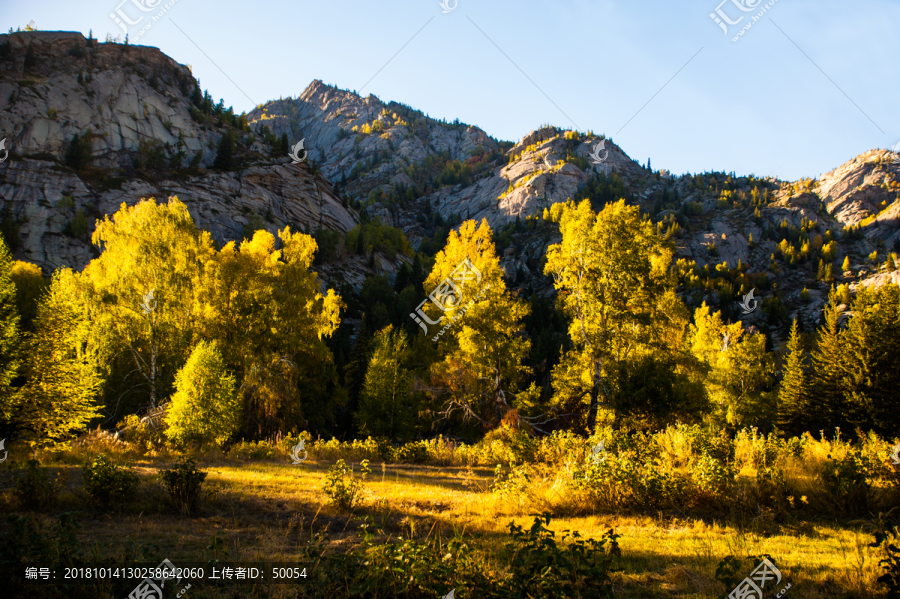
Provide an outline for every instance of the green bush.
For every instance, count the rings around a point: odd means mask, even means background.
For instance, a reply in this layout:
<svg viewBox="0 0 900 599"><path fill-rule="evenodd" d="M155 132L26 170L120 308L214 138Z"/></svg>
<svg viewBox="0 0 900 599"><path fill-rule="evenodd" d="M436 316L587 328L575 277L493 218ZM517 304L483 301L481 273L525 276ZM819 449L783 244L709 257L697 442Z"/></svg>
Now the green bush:
<svg viewBox="0 0 900 599"><path fill-rule="evenodd" d="M584 541L578 532L564 531L559 543L554 538L556 533L548 528L552 516L546 512L540 515L534 514L534 523L528 531L512 523L508 524L512 539L506 546L507 553L512 556L510 577L502 584L508 592L500 596L521 597L552 597L563 598L612 596L612 584L609 574L612 557L620 556L620 549L616 540L620 537L610 528L601 540L589 539ZM564 543L571 536L571 543Z"/></svg>
<svg viewBox="0 0 900 599"><path fill-rule="evenodd" d="M827 460L823 465L819 476L822 483L822 489L827 499L827 504L832 507L835 515L850 516L859 516L868 512L871 487L867 479L866 472L869 466L867 457L852 451L842 458L834 459L829 455Z"/></svg>
<svg viewBox="0 0 900 599"><path fill-rule="evenodd" d="M396 450L395 459L400 462L419 464L429 461L429 454L427 442L422 441L405 444Z"/></svg>
<svg viewBox="0 0 900 599"><path fill-rule="evenodd" d="M368 459L361 462L360 479L354 479L352 468L347 466L343 459L339 459L329 470L325 479L324 492L329 496L332 503L339 509L343 511L352 511L361 502L364 491L363 484L366 476L371 472Z"/></svg>
<svg viewBox="0 0 900 599"><path fill-rule="evenodd" d="M101 454L83 466L83 484L85 490L94 502L104 509L111 507L117 507L128 501L133 495L139 483L138 476L132 471L130 467L119 465L111 461L105 454Z"/></svg>
<svg viewBox="0 0 900 599"><path fill-rule="evenodd" d="M171 502L177 508L186 516L196 511L199 503L201 486L208 474L197 469L195 461L190 458L182 458L176 464L174 468L162 471L160 475Z"/></svg>
<svg viewBox="0 0 900 599"><path fill-rule="evenodd" d="M17 498L22 506L52 509L59 491L62 486L62 481L58 478L51 481L46 469L41 469L38 461L31 459L21 474L16 477L16 486L15 493Z"/></svg>

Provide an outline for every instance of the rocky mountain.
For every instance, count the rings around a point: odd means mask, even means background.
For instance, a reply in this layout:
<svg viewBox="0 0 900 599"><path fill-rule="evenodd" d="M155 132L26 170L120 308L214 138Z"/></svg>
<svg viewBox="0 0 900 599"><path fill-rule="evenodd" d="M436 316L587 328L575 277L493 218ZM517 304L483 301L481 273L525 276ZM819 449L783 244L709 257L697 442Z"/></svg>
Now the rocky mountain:
<svg viewBox="0 0 900 599"><path fill-rule="evenodd" d="M27 32L0 36L0 134L6 138L11 157L0 165L0 195L4 233L16 239L15 257L39 263L47 272L63 264L81 268L94 254L86 236L95 220L143 197L177 196L187 204L195 220L221 243L258 228L273 230L288 224L310 233L335 230L341 238L359 223L378 221L400 230L425 260L442 246L448 229L467 218L489 220L512 288L552 295L552 283L541 272L546 246L559 240L555 227L543 221L544 210L558 202L588 198L598 207L621 197L641 207L674 246L684 300L693 307L703 301L726 308L728 316L781 331L790 315L814 325L831 284L846 284L848 288L899 280L887 253L900 250L900 164L885 150L870 150L814 180L791 181L713 172L675 176L638 164L606 136L543 126L514 143L495 139L477 127L437 120L404 104L365 97L314 80L298 97L274 100L240 116L203 93L190 70L155 49L87 40L77 32ZM393 275L412 256L382 252L360 255L338 241L320 270L328 284L356 289L372 274ZM732 305L751 288L771 303L749 315L739 314ZM303 139L308 161L292 165L286 149ZM88 139L88 151L80 162L77 151Z"/></svg>
<svg viewBox="0 0 900 599"><path fill-rule="evenodd" d="M11 156L0 165L0 194L5 229L15 233L15 256L41 265L46 274L63 264L81 269L93 255L87 238L97 218L150 196L162 200L174 194L186 203L197 225L210 231L218 242L241 238L247 227L275 230L288 224L310 233L320 228L347 231L358 222L355 213L343 206L328 180L305 163L294 164L285 156L273 157L260 142L227 121L238 121L221 104L205 111L195 105L199 87L187 66L178 64L155 48L88 41L78 32L27 32L0 35L0 130ZM231 131L240 133L237 167L229 171L211 169L223 136ZM69 154L76 136L86 145L85 165L72 169Z"/></svg>

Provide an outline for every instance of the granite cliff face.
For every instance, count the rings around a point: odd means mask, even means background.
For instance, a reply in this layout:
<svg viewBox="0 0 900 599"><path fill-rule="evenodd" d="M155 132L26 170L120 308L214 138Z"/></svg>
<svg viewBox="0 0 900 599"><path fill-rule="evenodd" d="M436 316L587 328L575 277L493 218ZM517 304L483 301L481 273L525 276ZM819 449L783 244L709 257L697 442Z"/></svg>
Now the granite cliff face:
<svg viewBox="0 0 900 599"><path fill-rule="evenodd" d="M723 265L765 275L792 314L815 323L829 286L816 281L815 260L781 269L771 267L777 229L795 227L835 241L836 265L849 256L850 270L835 273L835 282L855 287L897 280L898 271L886 271L885 252L900 251L900 164L885 150L870 150L816 179L793 182L716 173L675 176L639 165L609 138L548 127L532 131L515 143L496 140L477 127L436 120L404 104L366 97L314 81L298 97L271 101L240 117L204 96L189 69L153 48L91 43L77 32L28 32L0 36L0 135L6 138L11 157L0 165L0 198L4 231L18 230L15 257L39 263L47 273L62 265L81 268L96 252L87 241L95 220L143 197L179 196L197 222L220 242L239 238L257 228L276 229L288 224L309 234L320 230L349 231L359 222L359 213L401 229L414 247L442 244L441 235L465 218L487 219L493 229L511 287L552 294L552 282L541 274L546 246L559 240L555 227L535 226L546 207L604 189L642 207L662 229L671 228L676 257L714 271ZM367 275L393 274L408 256L373 255L370 260L347 251L320 267L327 284L359 289ZM90 140L89 162L75 169L67 157L76 135ZM234 165L213 167L224 135L234 136ZM716 292L681 289L688 305L718 301ZM293 165L283 148L304 139L308 161ZM32 47L37 64L25 67L27 48Z"/></svg>
<svg viewBox="0 0 900 599"><path fill-rule="evenodd" d="M275 230L286 225L311 233L320 228L347 231L357 224L357 215L343 206L328 180L304 163L295 165L287 158L261 154L259 142L251 142L243 166L227 173L207 170L214 161L216 150L225 130L197 111L188 97L196 85L188 67L178 64L155 48L89 43L81 34L64 32L28 32L0 36L0 45L9 44L6 57L0 60L0 131L12 155L0 165L0 201L9 226L17 229L21 245L15 248L15 257L40 264L47 274L59 266L83 267L94 253L87 239L96 219L116 211L122 203L130 205L150 196L162 201L173 194L186 203L197 225L210 231L219 243L241 238L247 227ZM89 138L90 158L86 168L77 170L65 166L65 157L75 135ZM142 156L163 156L164 169L141 168ZM38 64L26 69L23 61L29 45L34 49Z"/></svg>

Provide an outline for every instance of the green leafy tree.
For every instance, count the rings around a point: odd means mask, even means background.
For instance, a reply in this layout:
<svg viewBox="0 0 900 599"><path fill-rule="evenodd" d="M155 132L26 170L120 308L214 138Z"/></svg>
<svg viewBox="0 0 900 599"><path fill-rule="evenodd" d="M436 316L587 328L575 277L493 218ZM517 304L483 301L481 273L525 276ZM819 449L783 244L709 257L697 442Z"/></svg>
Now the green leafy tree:
<svg viewBox="0 0 900 599"><path fill-rule="evenodd" d="M707 371L704 383L713 408L706 419L715 426L731 425L736 428L744 426L757 426L774 422L777 415L774 396L767 391L773 382L774 368L774 359L765 349L766 337L759 333L749 333L743 329L741 321L731 324L723 324L721 312L711 313L705 302L695 312L690 339L692 353L706 365Z"/></svg>
<svg viewBox="0 0 900 599"><path fill-rule="evenodd" d="M364 435L370 435L405 441L412 436L415 419L411 394L411 376L406 366L409 359L409 349L406 332L402 328L395 331L392 325L376 333L374 340L374 348L368 369L358 411L355 416L358 429Z"/></svg>
<svg viewBox="0 0 900 599"><path fill-rule="evenodd" d="M14 391L10 385L20 369L19 353L20 335L19 329L20 319L17 307L17 296L15 284L12 276L13 266L13 260L4 240L0 237L0 414L7 420L11 418L14 404Z"/></svg>
<svg viewBox="0 0 900 599"><path fill-rule="evenodd" d="M46 444L64 444L73 433L84 431L93 418L98 417L100 407L96 402L102 382L99 348L91 330L91 321L83 291L79 289L78 276L69 269L60 269L54 275L50 285L39 307L35 321L35 331L28 343L26 376L28 380L22 389L17 420L32 432L30 442L33 446Z"/></svg>
<svg viewBox="0 0 900 599"><path fill-rule="evenodd" d="M186 363L176 376L176 390L166 411L166 434L176 445L214 443L221 446L238 430L241 422L241 403L236 392L235 376L227 372L225 363L215 342L200 341L191 353Z"/></svg>
<svg viewBox="0 0 900 599"><path fill-rule="evenodd" d="M794 319L791 328L787 346L787 354L783 370L783 376L778 395L779 426L790 434L799 434L808 429L805 425L808 421L809 409L809 379L806 372L805 355L800 334L798 328L798 321Z"/></svg>

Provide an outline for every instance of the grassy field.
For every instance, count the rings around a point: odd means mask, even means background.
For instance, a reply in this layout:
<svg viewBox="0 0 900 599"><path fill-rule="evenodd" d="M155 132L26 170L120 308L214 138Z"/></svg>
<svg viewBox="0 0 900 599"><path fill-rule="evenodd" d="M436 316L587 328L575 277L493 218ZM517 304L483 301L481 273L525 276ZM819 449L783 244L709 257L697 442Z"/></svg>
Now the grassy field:
<svg viewBox="0 0 900 599"><path fill-rule="evenodd" d="M173 464L171 457L141 458L133 463L142 480L137 495L119 511L97 511L82 488L81 468L74 456L43 457L42 463L63 485L53 508L34 511L14 493L15 461L4 465L0 506L7 514L30 515L45 523L60 512L79 512L78 543L100 555L124 555L129 545L152 546L175 564L225 558L240 561L298 562L303 559L303 548L324 533L329 551L341 551L359 541L359 526L368 519L378 539L463 537L489 568L500 574L504 566L499 557L511 521L526 527L533 520L528 514L562 504L554 501L553 473L548 471L541 495L517 499L493 493L494 471L487 468L374 463L365 481L360 506L350 513L335 509L322 489L331 461L311 459L297 466L282 458L248 461L199 458L198 465L208 473L200 512L190 518L171 510L156 472ZM716 565L727 556L771 555L777 562L786 582L791 582L790 598L885 597L876 582L882 550L868 547L873 539L865 521L777 521L764 511L753 517L687 514L668 510L641 514L556 514L550 526L555 531L572 530L590 538L600 538L609 528L618 532L621 557L616 559L612 578L616 597L714 598L731 591L715 579ZM291 596L291 586L278 586L253 596Z"/></svg>

